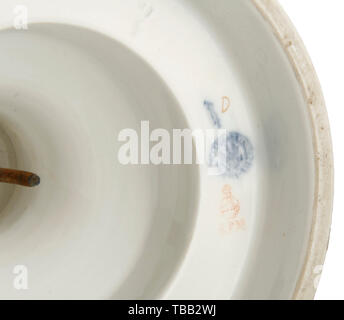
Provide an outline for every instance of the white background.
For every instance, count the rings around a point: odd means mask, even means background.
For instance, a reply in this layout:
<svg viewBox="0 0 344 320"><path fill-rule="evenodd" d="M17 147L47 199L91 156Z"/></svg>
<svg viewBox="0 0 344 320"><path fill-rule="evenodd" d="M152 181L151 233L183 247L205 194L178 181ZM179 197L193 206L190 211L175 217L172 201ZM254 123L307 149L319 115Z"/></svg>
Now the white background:
<svg viewBox="0 0 344 320"><path fill-rule="evenodd" d="M344 299L344 218L343 214L344 186L344 113L343 109L344 83L344 39L343 35L344 29L344 0L280 0L281 4L295 25L307 48L321 82L328 110L333 140L335 161L335 197L332 227L329 250L327 256L317 294L315 299Z"/></svg>

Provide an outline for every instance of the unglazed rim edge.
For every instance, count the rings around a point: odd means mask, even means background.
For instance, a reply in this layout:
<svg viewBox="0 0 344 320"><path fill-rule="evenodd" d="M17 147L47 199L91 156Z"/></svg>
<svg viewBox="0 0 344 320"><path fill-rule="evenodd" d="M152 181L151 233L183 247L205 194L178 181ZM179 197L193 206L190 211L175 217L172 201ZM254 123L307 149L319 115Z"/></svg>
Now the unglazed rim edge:
<svg viewBox="0 0 344 320"><path fill-rule="evenodd" d="M315 183L313 213L313 219L306 257L292 298L299 300L313 300L316 292L316 284L315 279L318 275L315 268L319 266L323 266L328 247L331 226L333 202L334 174L332 142L328 117L324 99L319 81L309 56L301 39L292 23L277 0L251 0L265 19L271 26L275 35L281 44L291 63L298 81L301 87L304 96L308 111L312 128L315 168Z"/></svg>

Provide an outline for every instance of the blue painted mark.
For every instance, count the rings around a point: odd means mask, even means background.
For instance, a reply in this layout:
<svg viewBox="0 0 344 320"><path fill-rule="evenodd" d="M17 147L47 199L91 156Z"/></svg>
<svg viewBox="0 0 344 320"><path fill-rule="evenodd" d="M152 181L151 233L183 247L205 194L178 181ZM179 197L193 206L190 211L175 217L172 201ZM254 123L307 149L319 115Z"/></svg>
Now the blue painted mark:
<svg viewBox="0 0 344 320"><path fill-rule="evenodd" d="M243 135L237 132L228 132L228 133L216 138L213 143L211 147L209 161L209 165L213 168L217 168L221 175L233 178L239 178L243 174L247 172L251 167L253 163L254 157L254 149L249 139Z"/></svg>
<svg viewBox="0 0 344 320"><path fill-rule="evenodd" d="M222 126L221 121L215 110L214 105L212 102L205 100L204 101L204 105L205 107L208 111L211 117L211 119L215 127L217 127L219 130Z"/></svg>

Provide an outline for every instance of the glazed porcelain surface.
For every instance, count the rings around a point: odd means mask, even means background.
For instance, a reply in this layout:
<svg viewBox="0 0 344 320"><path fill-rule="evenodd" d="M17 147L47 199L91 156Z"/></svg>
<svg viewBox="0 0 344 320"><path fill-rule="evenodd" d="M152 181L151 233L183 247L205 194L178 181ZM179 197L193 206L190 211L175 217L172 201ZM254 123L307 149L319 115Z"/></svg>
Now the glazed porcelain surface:
<svg viewBox="0 0 344 320"><path fill-rule="evenodd" d="M299 39L275 1L259 0L146 0L100 0L96 1L64 0L55 1L31 0L27 3L29 24L27 30L17 30L12 26L16 1L2 0L0 4L0 167L12 167L38 172L42 185L32 190L0 184L0 299L277 299L312 298L315 290L313 269L323 263L329 231L332 194L332 155L326 113L318 83ZM127 127L139 131L143 120L149 121L151 128L208 130L227 129L226 141L232 146L243 148L221 175L209 175L208 165L123 165L118 162L119 132ZM13 286L13 268L17 265L28 266L29 290L16 290Z"/></svg>

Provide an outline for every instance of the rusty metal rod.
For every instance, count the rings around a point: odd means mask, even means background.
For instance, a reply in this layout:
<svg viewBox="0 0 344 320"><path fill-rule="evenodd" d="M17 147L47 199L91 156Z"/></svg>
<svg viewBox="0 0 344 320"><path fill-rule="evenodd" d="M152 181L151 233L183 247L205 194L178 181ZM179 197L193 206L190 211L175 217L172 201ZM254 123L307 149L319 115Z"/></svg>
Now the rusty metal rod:
<svg viewBox="0 0 344 320"><path fill-rule="evenodd" d="M9 169L0 168L0 183L5 183L18 185L28 187L34 187L39 185L40 183L40 177L33 173L24 171Z"/></svg>

